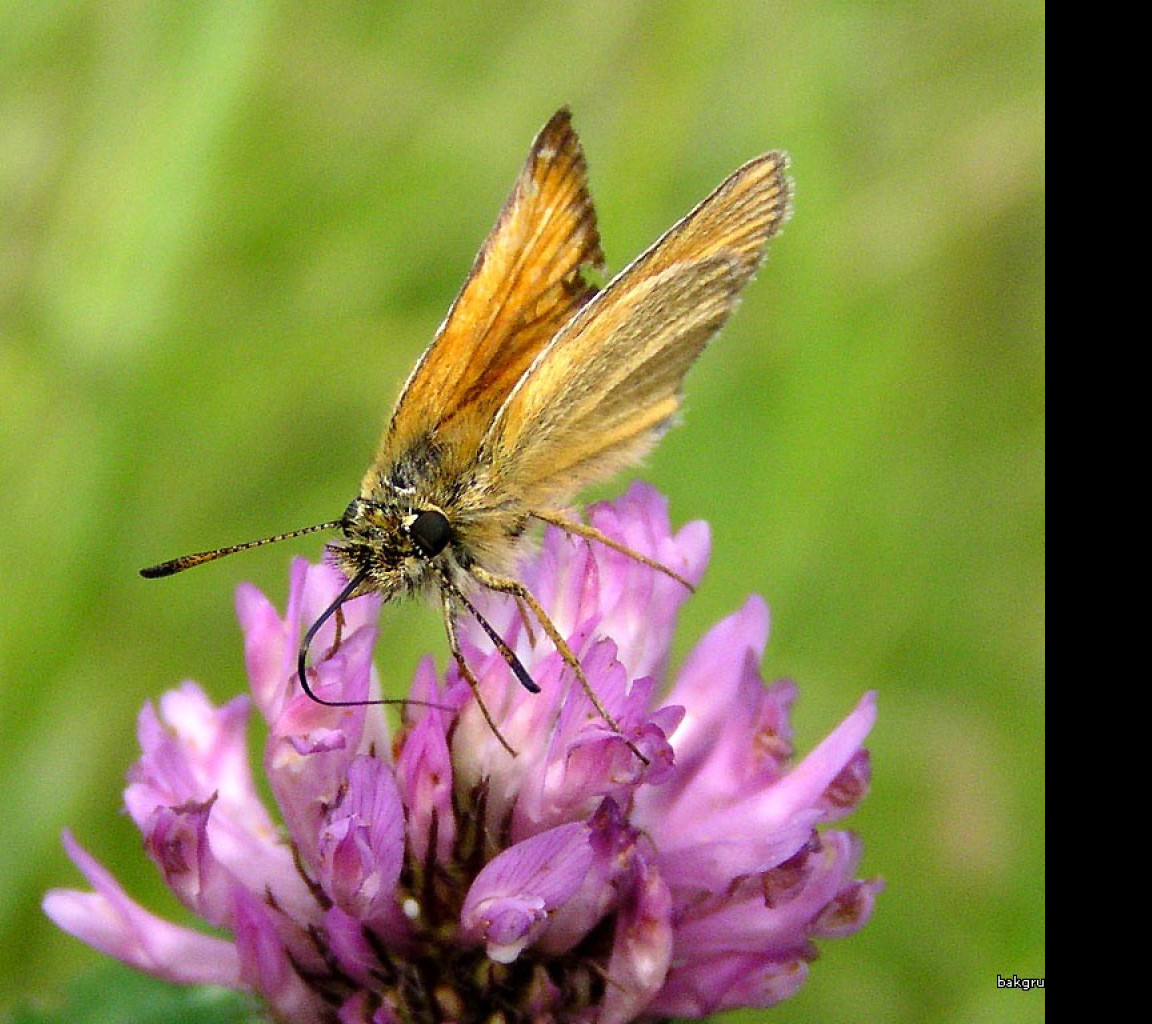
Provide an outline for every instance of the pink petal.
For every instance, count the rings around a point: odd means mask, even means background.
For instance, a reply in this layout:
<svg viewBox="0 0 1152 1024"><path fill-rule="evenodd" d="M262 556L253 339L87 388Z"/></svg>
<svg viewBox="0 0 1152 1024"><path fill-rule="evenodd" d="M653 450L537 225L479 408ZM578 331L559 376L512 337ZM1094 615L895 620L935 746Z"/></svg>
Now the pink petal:
<svg viewBox="0 0 1152 1024"><path fill-rule="evenodd" d="M317 994L304 983L286 949L270 911L261 900L249 893L238 891L234 911L236 947L239 953L241 977L250 988L258 992L276 1016L286 1021L301 1021L324 1020L326 1006Z"/></svg>
<svg viewBox="0 0 1152 1024"><path fill-rule="evenodd" d="M545 928L549 913L576 893L593 860L587 827L580 821L549 830L502 851L480 871L469 890L461 910L461 924L464 935L486 943L489 958L501 963L511 963Z"/></svg>
<svg viewBox="0 0 1152 1024"><path fill-rule="evenodd" d="M728 1009L751 1007L768 1008L795 995L807 978L808 966L805 957L795 956L782 959L765 954L738 954L709 959L698 958L676 965L670 973L665 987L647 1008L647 1014L655 1018L676 1016L700 1018Z"/></svg>
<svg viewBox="0 0 1152 1024"><path fill-rule="evenodd" d="M456 838L456 825L453 791L454 776L447 735L451 717L436 708L428 708L408 734L397 762L396 777L408 814L408 840L414 859L422 863L427 856L429 839L434 829L437 843L436 856L440 860L449 856ZM435 668L431 658L425 658L419 665L411 695L416 699L438 702L440 697L435 681Z"/></svg>
<svg viewBox="0 0 1152 1024"><path fill-rule="evenodd" d="M59 927L99 950L153 976L179 984L214 984L236 989L246 987L241 983L239 957L232 943L174 925L148 912L129 897L109 873L65 831L62 841L69 856L93 886L96 892L55 889L45 895L43 910Z"/></svg>
<svg viewBox="0 0 1152 1024"><path fill-rule="evenodd" d="M314 903L293 863L290 850L280 842L278 830L257 795L249 766L246 729L250 703L241 696L216 709L198 686L189 683L161 697L159 715L150 703L142 709L138 728L143 754L130 770L124 803L146 838L157 828L156 809L192 807L211 803L212 812L207 821L207 844L202 851L252 891L271 891L286 910L303 911Z"/></svg>
<svg viewBox="0 0 1152 1024"><path fill-rule="evenodd" d="M390 765L374 757L360 756L350 764L347 775L347 785L338 802L329 811L319 839L319 876L325 891L342 909L368 923L385 915L387 907L395 903L395 889L403 865L405 820L399 793Z"/></svg>
<svg viewBox="0 0 1152 1024"><path fill-rule="evenodd" d="M855 755L875 720L875 697L867 693L848 717L797 766L778 780L734 797L725 788L713 805L706 786L692 796L693 814L684 813L686 801L682 798L673 812L658 817L649 806L641 820L660 851L661 871L671 886L693 886L712 891L721 890L732 878L768 870L792 856L804 844L812 828L825 816L821 803L826 789Z"/></svg>
<svg viewBox="0 0 1152 1024"><path fill-rule="evenodd" d="M606 974L613 982L606 987L602 1008L597 1024L624 1024L637 1018L663 986L671 963L674 941L671 893L658 872L639 858L636 884L618 911L615 936Z"/></svg>

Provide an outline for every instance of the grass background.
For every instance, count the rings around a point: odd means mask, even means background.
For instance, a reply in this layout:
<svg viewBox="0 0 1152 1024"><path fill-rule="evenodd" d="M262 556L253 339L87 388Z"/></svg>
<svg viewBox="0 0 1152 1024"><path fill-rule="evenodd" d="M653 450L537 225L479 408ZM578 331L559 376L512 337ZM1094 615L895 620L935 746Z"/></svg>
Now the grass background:
<svg viewBox="0 0 1152 1024"><path fill-rule="evenodd" d="M282 603L289 555L320 552L319 540L251 554L162 583L142 582L136 568L171 555L329 519L351 498L400 384L452 299L538 128L559 104L571 103L589 158L608 260L617 270L744 159L776 146L792 153L797 211L730 326L689 377L686 419L640 472L668 493L676 521L706 517L714 526L714 564L683 619L684 646L754 590L769 598L775 622L764 671L800 681L799 741L807 749L870 687L880 691L872 794L851 823L866 838L865 872L888 880L872 924L851 941L827 943L804 992L771 1015L776 1021L1040 1021L1044 994L996 991L996 975L1044 976L1043 520L1044 22L1041 3L649 2L514 3L0 2L0 737L0 1013L20 999L50 1005L67 979L95 969L101 958L53 928L37 908L45 888L80 884L57 839L66 824L150 906L173 912L119 807L139 705L189 676L223 699L244 685L231 596L238 580L254 580ZM423 649L444 652L436 611L413 606L385 613L378 662L400 686Z"/></svg>

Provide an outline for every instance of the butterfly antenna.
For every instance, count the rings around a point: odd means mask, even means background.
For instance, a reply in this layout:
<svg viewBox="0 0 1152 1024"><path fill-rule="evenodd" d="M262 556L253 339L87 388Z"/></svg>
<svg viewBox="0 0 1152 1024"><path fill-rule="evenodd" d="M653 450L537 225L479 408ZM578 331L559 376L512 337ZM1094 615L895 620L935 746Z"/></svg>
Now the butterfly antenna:
<svg viewBox="0 0 1152 1024"><path fill-rule="evenodd" d="M264 538L212 550L190 554L166 561L140 570L140 575L149 579L167 577L202 564L239 552L318 532L336 529L342 525L342 521L333 521L314 525Z"/></svg>

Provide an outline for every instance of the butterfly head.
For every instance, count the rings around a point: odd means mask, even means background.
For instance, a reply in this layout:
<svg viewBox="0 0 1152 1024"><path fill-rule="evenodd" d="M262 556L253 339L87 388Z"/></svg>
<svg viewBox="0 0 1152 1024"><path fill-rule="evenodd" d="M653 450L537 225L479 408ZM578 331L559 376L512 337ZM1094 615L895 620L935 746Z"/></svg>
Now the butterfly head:
<svg viewBox="0 0 1152 1024"><path fill-rule="evenodd" d="M340 522L341 539L329 545L328 549L337 564L350 579L366 573L362 592L377 592L386 600L421 588L431 580L430 563L445 552L453 540L453 531L447 516L437 507L417 508L406 502L385 502L359 496L351 502Z"/></svg>

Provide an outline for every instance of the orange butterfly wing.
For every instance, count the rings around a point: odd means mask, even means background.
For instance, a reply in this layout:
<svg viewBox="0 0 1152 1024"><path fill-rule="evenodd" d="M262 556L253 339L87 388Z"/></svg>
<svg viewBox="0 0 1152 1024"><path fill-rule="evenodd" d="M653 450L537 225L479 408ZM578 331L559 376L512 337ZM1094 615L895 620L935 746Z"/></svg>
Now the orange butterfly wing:
<svg viewBox="0 0 1152 1024"><path fill-rule="evenodd" d="M540 354L499 411L483 449L497 482L496 493L511 491L526 508L542 510L641 457L656 442L679 408L683 376L735 307L738 294L760 265L766 244L789 215L790 198L785 155L771 152L742 166L577 313Z"/></svg>
<svg viewBox="0 0 1152 1024"><path fill-rule="evenodd" d="M583 279L585 268L602 268L603 260L593 204L587 185L587 165L567 108L562 108L541 130L491 233L486 240L461 291L432 342L412 372L402 392L374 466L365 479L366 489L376 478L376 466L389 464L422 440L435 436L436 443L458 467L469 463L497 411L533 360L567 321L595 294L596 288Z"/></svg>

